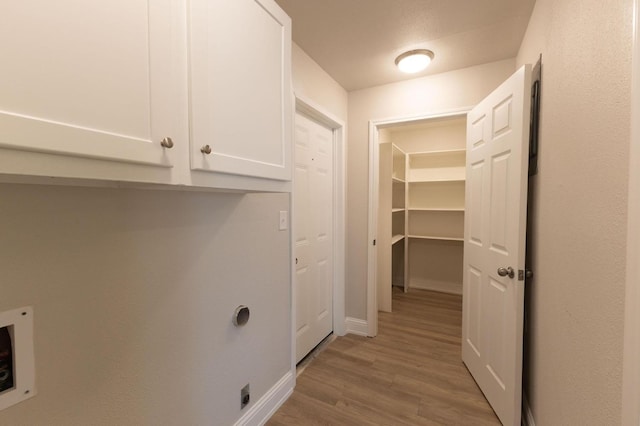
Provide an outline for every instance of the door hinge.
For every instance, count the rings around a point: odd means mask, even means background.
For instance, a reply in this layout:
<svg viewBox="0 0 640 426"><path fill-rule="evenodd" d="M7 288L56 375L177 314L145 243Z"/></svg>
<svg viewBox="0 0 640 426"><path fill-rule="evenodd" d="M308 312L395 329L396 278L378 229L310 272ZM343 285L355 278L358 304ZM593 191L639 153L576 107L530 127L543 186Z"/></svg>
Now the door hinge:
<svg viewBox="0 0 640 426"><path fill-rule="evenodd" d="M524 270L518 270L518 280L520 281L524 281L526 277L528 279L529 279L533 277L533 273L530 269L526 269Z"/></svg>

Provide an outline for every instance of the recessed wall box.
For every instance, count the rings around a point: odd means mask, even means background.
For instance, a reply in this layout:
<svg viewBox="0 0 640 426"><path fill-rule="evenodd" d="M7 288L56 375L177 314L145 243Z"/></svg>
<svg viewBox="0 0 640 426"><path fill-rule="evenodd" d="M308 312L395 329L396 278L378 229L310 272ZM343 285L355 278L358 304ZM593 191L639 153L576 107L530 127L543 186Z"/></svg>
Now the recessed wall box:
<svg viewBox="0 0 640 426"><path fill-rule="evenodd" d="M33 309L28 307L8 311L0 312L0 410L4 409L31 397L36 394L35 383L35 367L33 347Z"/></svg>
<svg viewBox="0 0 640 426"><path fill-rule="evenodd" d="M248 307L243 305L239 305L236 309L234 313L233 320L233 324L236 326L244 326L249 320L250 315L250 311Z"/></svg>
<svg viewBox="0 0 640 426"><path fill-rule="evenodd" d="M13 388L13 348L10 330L10 327L1 327L0 330L0 393L6 390Z"/></svg>

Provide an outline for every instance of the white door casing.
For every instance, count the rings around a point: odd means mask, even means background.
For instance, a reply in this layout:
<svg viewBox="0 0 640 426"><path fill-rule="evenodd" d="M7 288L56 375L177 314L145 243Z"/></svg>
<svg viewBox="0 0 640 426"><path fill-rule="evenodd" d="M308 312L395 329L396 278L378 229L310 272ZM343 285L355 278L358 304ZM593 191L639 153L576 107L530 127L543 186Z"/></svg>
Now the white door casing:
<svg viewBox="0 0 640 426"><path fill-rule="evenodd" d="M305 356L333 330L333 159L333 131L297 112L295 122L295 134L294 223L296 306L296 363Z"/></svg>
<svg viewBox="0 0 640 426"><path fill-rule="evenodd" d="M524 280L519 278L519 271L525 271L525 254L528 160L528 139L530 114L531 65L525 65L469 112L467 120L467 144L465 206L465 228L463 294L462 359L504 425L519 425L521 416L523 315L524 305ZM498 268L513 268L513 277L498 275Z"/></svg>
<svg viewBox="0 0 640 426"><path fill-rule="evenodd" d="M629 155L629 199L627 219L627 256L624 339L623 362L622 414L622 425L640 425L640 170L636 167L640 162L640 13L640 0L634 0L633 17L632 76L631 101L631 133Z"/></svg>

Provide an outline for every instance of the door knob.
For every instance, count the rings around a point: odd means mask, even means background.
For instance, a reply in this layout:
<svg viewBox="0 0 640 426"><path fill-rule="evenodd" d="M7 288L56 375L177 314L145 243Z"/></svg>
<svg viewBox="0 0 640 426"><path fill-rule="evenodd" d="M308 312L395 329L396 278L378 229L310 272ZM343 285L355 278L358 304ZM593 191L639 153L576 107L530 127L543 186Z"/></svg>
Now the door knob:
<svg viewBox="0 0 640 426"><path fill-rule="evenodd" d="M514 278L515 274L515 273L512 267L506 267L508 268L500 267L497 271L498 275L503 277L507 276L510 278Z"/></svg>
<svg viewBox="0 0 640 426"><path fill-rule="evenodd" d="M173 147L175 145L170 137L165 137L160 143L162 147L169 149Z"/></svg>
<svg viewBox="0 0 640 426"><path fill-rule="evenodd" d="M204 154L211 154L212 150L210 146L211 145L205 145L199 150Z"/></svg>

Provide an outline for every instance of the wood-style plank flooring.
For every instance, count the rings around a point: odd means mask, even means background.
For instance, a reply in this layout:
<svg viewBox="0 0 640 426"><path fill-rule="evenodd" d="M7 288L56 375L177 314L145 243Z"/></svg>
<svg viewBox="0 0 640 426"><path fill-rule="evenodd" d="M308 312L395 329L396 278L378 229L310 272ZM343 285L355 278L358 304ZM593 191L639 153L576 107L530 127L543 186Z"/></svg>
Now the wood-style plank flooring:
<svg viewBox="0 0 640 426"><path fill-rule="evenodd" d="M298 377L294 393L270 420L267 426L349 425L501 425L461 360L461 296L421 290L411 290L408 294L393 290L393 313L379 313L379 333L376 339L350 335L337 338L312 360Z"/></svg>

